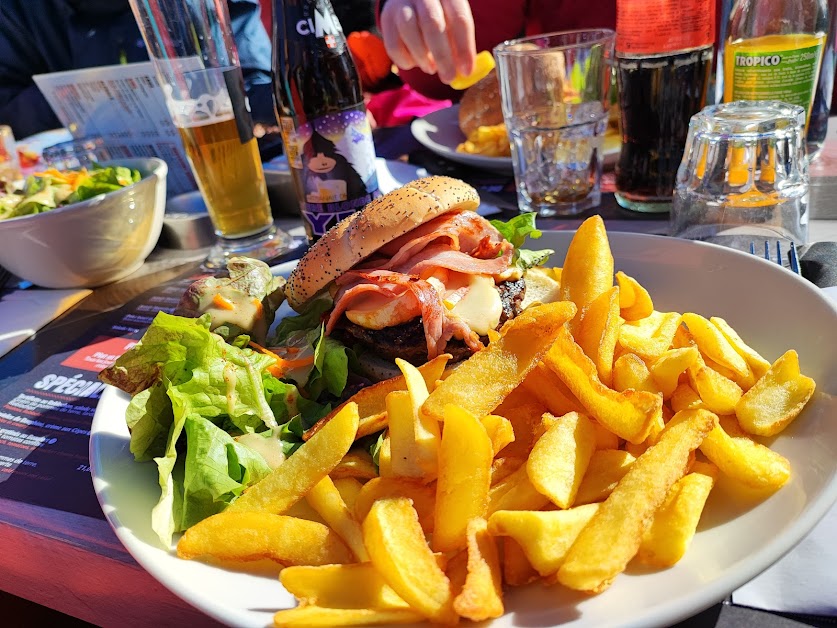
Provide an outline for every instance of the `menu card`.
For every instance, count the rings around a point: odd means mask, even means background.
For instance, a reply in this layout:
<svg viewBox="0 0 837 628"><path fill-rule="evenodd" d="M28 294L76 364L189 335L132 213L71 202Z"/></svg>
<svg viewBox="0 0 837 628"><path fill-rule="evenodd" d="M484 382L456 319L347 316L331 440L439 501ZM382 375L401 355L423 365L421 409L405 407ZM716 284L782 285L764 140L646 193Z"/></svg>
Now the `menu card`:
<svg viewBox="0 0 837 628"><path fill-rule="evenodd" d="M108 66L38 75L33 78L62 124L77 138L92 136L102 137L114 159L136 157L159 157L168 163L167 189L172 196L197 189L178 132L171 119L153 64L149 62Z"/></svg>
<svg viewBox="0 0 837 628"><path fill-rule="evenodd" d="M159 311L173 312L184 291L198 276L190 275L155 288L108 315L86 337L72 341L72 346L55 348L63 349L0 389L0 497L103 519L91 481L88 451L91 424L98 401L105 387L97 378L99 371L113 363L117 357L134 345Z"/></svg>

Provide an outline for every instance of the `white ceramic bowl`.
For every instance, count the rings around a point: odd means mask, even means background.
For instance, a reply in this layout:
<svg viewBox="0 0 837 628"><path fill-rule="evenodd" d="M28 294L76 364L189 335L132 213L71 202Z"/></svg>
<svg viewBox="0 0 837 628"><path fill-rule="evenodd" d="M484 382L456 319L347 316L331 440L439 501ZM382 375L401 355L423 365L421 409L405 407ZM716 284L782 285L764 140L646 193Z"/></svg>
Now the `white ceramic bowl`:
<svg viewBox="0 0 837 628"><path fill-rule="evenodd" d="M95 287L123 278L137 270L156 245L162 228L165 207L167 164L159 158L113 160L103 165L121 165L139 170L143 178L139 182L116 191L39 214L0 221L0 264L19 277L42 287L53 288Z"/></svg>

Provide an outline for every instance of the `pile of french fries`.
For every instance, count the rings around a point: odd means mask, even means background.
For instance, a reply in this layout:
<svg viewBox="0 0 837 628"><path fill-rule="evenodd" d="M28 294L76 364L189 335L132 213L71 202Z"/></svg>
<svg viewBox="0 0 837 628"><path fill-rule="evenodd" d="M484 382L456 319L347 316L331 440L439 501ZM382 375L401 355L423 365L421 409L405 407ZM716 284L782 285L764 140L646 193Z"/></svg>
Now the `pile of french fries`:
<svg viewBox="0 0 837 628"><path fill-rule="evenodd" d="M506 127L504 123L495 125L479 126L469 134L465 142L460 143L456 150L460 152L485 156L490 157L509 157L511 153L510 143Z"/></svg>
<svg viewBox="0 0 837 628"><path fill-rule="evenodd" d="M478 622L504 614L503 589L539 580L590 593L601 592L634 560L660 568L674 565L687 551L709 494L720 476L768 496L790 479L789 461L757 440L777 434L797 417L814 392L815 382L801 374L796 353L792 349L771 364L750 348L724 320L694 313L656 312L650 295L635 278L614 271L614 263L602 220L594 216L582 225L569 248L563 268L546 270L560 285L560 301L532 306L502 328L484 349L454 369L446 369L447 355L417 368L398 360L403 376L365 389L314 427L296 453L224 511L187 530L176 548L180 557L239 561L269 558L283 565L279 580L299 601L299 607L276 612L276 626L366 625L426 621L452 625L463 617ZM359 437L386 429L377 464L352 446Z"/></svg>

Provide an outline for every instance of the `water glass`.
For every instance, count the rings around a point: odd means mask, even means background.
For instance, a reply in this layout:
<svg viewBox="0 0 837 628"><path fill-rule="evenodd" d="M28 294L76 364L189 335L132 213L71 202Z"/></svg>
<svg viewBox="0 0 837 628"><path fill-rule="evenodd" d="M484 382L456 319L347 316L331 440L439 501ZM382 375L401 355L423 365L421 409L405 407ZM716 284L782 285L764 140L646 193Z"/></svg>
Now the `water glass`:
<svg viewBox="0 0 837 628"><path fill-rule="evenodd" d="M604 141L608 121L614 37L614 31L602 29L553 33L507 41L494 48L500 86L503 115L510 139L519 206L522 211L536 212L545 217L575 215L600 204L601 196L600 186Z"/></svg>
<svg viewBox="0 0 837 628"><path fill-rule="evenodd" d="M84 168L91 168L94 164L112 159L112 155L101 137L87 137L63 142L44 148L42 158L47 165L58 170L66 170Z"/></svg>
<svg viewBox="0 0 837 628"><path fill-rule="evenodd" d="M776 101L737 101L708 107L691 118L684 155L678 173L670 220L670 233L674 236L717 243L741 250L750 250L750 242L781 241L806 242L808 233L808 166L805 149L805 112L803 108Z"/></svg>
<svg viewBox="0 0 837 628"><path fill-rule="evenodd" d="M162 86L171 117L178 131L219 240L204 265L209 268L223 267L229 257L242 254L267 261L288 250L291 239L274 226L261 162L226 2L211 0L129 0Z"/></svg>

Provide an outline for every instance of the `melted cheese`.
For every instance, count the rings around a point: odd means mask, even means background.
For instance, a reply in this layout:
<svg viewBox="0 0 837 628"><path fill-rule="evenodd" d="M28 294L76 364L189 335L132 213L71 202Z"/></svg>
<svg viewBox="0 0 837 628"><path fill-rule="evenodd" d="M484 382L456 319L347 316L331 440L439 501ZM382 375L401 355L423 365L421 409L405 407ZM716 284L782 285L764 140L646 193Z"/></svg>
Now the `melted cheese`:
<svg viewBox="0 0 837 628"><path fill-rule="evenodd" d="M499 324L502 313L502 302L492 277L473 275L470 279L467 292L450 307L450 312L465 321L472 330L482 336L487 335L489 330L495 329Z"/></svg>

